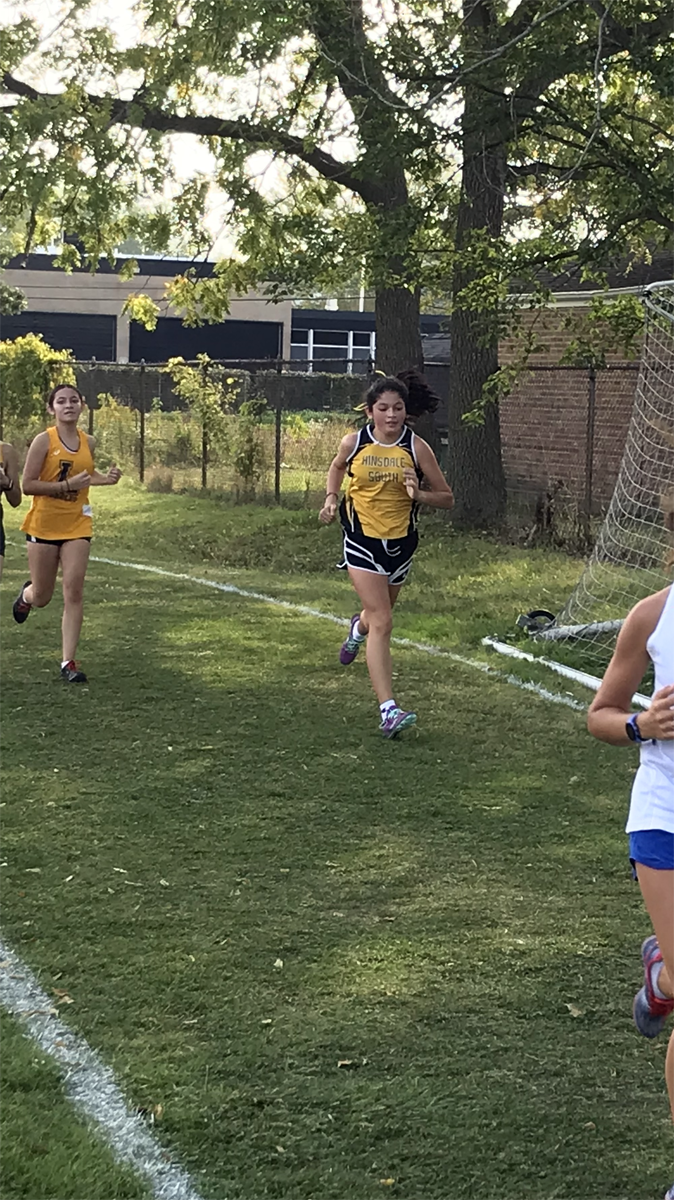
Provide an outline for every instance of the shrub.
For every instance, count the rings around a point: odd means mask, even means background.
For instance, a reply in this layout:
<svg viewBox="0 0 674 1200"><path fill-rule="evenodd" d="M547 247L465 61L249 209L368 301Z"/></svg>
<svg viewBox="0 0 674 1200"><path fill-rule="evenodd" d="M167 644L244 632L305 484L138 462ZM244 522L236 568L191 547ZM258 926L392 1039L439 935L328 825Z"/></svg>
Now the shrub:
<svg viewBox="0 0 674 1200"><path fill-rule="evenodd" d="M155 493L169 493L173 491L173 474L169 469L162 467L157 468L153 468L146 478L146 487L148 491Z"/></svg>

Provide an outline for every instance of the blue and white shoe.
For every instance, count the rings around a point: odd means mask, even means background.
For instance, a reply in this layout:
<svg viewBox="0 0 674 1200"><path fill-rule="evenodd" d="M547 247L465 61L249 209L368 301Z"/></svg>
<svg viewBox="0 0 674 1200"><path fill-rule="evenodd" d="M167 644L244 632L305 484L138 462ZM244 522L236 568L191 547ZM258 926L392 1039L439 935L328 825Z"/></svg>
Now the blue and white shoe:
<svg viewBox="0 0 674 1200"><path fill-rule="evenodd" d="M674 1200L674 1183L666 1194L663 1200Z"/></svg>
<svg viewBox="0 0 674 1200"><path fill-rule="evenodd" d="M416 714L412 712L405 712L396 706L389 710L379 726L381 732L385 738L394 738L402 731L416 724L417 718Z"/></svg>

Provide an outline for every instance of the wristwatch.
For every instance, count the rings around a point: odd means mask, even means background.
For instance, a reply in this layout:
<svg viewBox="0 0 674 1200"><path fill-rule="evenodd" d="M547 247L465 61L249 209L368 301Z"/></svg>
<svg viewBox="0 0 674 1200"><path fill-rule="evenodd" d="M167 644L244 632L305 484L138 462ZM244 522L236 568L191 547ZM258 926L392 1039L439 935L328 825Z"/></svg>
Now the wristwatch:
<svg viewBox="0 0 674 1200"><path fill-rule="evenodd" d="M625 726L627 735L632 742L642 744L650 739L643 738L638 726L638 717L640 714L632 714L626 722L626 726Z"/></svg>

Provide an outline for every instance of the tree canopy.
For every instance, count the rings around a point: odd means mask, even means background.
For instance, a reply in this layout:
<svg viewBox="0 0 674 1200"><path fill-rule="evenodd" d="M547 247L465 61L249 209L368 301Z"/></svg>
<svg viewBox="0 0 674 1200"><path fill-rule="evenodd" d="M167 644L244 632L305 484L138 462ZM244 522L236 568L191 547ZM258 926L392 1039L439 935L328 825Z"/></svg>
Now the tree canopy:
<svg viewBox="0 0 674 1200"><path fill-rule="evenodd" d="M198 253L210 245L202 218L214 185L226 198L224 222L236 251L223 258L212 281L188 271L172 285L172 297L190 319L221 319L231 293L266 281L274 295L298 295L317 288L338 292L360 278L376 295L379 364L389 371L421 362L418 316L421 297L452 299L454 437L468 520L503 507L497 408L479 428L461 422L497 369L497 342L512 278L529 292L541 268L600 271L618 255L641 255L671 239L674 225L671 182L673 45L667 0L522 0L506 5L500 0L371 0L141 0L132 11L136 31L127 38L93 22L86 0L67 9L55 37L24 13L2 33L3 98L0 113L0 193L8 222L21 229L21 250L74 232L92 264L132 235L162 252L178 237ZM210 156L204 169L178 180L173 149L187 134L199 140ZM65 243L59 259L66 270L79 262L77 248Z"/></svg>

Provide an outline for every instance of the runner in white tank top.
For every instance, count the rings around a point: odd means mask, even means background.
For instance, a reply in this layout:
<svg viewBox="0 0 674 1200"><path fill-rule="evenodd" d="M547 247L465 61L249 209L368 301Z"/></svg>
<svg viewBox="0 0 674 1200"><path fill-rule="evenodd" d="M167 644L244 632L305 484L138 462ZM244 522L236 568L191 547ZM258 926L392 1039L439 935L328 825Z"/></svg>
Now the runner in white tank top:
<svg viewBox="0 0 674 1200"><path fill-rule="evenodd" d="M618 746L639 745L641 762L634 781L626 830L629 835L631 859L655 933L642 943L644 984L634 999L633 1014L637 1029L649 1039L658 1035L674 1007L674 585L638 603L626 618L612 659L596 697L589 710L588 728L595 737ZM630 713L631 700L651 662L656 677L651 705L645 712ZM665 1071L673 1121L674 1117L674 1036L672 1032L667 1053ZM667 529L674 534L674 494L666 518ZM674 1200L674 1183L664 1199Z"/></svg>

